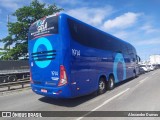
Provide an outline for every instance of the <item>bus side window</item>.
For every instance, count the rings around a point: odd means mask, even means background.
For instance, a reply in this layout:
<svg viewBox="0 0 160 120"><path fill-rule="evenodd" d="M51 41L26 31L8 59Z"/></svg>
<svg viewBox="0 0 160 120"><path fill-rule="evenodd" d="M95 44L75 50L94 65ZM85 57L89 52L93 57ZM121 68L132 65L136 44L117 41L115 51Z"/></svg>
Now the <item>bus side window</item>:
<svg viewBox="0 0 160 120"><path fill-rule="evenodd" d="M78 32L77 27L76 23L75 25L74 23L74 30L76 34Z"/></svg>

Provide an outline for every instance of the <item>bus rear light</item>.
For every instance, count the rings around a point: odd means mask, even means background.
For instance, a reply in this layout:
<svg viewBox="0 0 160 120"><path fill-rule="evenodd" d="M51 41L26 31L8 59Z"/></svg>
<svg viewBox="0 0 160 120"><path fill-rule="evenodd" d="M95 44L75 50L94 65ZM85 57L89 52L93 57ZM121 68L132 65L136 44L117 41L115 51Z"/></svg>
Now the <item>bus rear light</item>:
<svg viewBox="0 0 160 120"><path fill-rule="evenodd" d="M60 79L58 85L58 86L62 86L68 83L67 78L65 67L62 65L60 65Z"/></svg>

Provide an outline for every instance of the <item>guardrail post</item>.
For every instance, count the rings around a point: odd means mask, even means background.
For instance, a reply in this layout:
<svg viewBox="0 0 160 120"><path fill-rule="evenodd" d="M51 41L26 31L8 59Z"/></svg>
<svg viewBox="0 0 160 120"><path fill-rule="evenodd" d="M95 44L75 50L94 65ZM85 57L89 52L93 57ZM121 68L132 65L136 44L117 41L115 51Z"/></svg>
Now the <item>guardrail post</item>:
<svg viewBox="0 0 160 120"><path fill-rule="evenodd" d="M22 85L22 88L26 87L25 86L25 84L29 84L30 82L30 80L27 80L27 79L23 81L10 82L8 83L0 83L0 88L5 87L7 87L9 92L10 89L11 91L11 87L15 85ZM1 91L0 90L0 92L1 92Z"/></svg>
<svg viewBox="0 0 160 120"><path fill-rule="evenodd" d="M10 90L10 86L8 86L8 90Z"/></svg>

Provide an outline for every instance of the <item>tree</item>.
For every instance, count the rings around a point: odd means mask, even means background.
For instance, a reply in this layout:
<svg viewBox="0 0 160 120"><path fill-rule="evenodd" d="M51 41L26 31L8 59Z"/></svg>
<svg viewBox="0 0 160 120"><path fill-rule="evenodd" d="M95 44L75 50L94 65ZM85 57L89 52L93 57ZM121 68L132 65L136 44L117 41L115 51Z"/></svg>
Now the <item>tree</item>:
<svg viewBox="0 0 160 120"><path fill-rule="evenodd" d="M58 8L55 4L51 5L47 5L43 3L41 3L37 0L33 0L30 5L31 6L25 6L16 10L13 14L17 19L17 22L13 23L12 22L8 23L8 29L9 35L1 40L0 41L4 43L4 49L5 51L0 53L1 59L4 60L16 60L20 58L26 59L28 55L28 49L27 51L28 45L28 33L29 27L32 23L45 16L49 15L54 14L63 10L62 8ZM10 47L11 45L12 47L12 48Z"/></svg>

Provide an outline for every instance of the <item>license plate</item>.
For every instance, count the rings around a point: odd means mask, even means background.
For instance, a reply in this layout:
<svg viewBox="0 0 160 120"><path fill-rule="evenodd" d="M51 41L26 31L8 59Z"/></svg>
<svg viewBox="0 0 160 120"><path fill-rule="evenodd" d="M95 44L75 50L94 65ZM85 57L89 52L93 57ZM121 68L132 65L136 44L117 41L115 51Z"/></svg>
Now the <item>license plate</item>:
<svg viewBox="0 0 160 120"><path fill-rule="evenodd" d="M41 92L47 93L47 90L45 89L41 89Z"/></svg>

